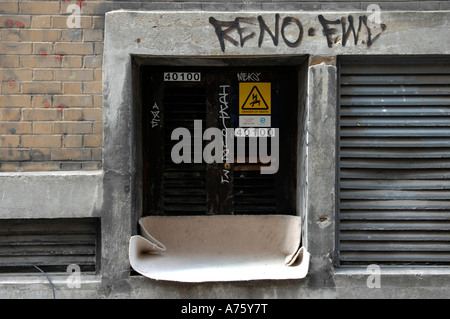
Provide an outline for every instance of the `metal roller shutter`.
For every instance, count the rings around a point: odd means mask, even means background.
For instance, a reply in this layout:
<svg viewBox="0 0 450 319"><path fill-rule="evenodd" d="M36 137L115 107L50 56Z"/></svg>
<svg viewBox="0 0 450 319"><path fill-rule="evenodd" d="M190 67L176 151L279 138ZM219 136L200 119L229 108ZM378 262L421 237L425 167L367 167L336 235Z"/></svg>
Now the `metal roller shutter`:
<svg viewBox="0 0 450 319"><path fill-rule="evenodd" d="M341 266L377 264L398 265L450 265L450 60L442 58L399 57L395 58L378 57L370 59L358 58L341 59L340 67L339 151L339 180L338 259Z"/></svg>

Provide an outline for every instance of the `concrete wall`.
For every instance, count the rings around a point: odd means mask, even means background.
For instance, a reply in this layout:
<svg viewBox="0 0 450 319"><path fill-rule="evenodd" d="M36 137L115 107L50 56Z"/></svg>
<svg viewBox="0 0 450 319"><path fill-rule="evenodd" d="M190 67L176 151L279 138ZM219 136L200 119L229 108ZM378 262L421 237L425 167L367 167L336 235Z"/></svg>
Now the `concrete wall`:
<svg viewBox="0 0 450 319"><path fill-rule="evenodd" d="M69 1L5 1L0 4L0 18L5 20L1 33L1 58L2 89L0 99L1 157L0 190L2 195L0 218L97 217L101 219L101 271L96 275L83 275L80 289L67 286L68 274L51 274L58 298L82 297L91 298L207 298L247 298L442 297L449 296L450 270L444 269L416 268L382 269L381 288L368 288L369 273L366 269L337 269L333 267L335 248L335 160L337 76L336 57L340 55L434 55L450 53L450 43L444 40L450 29L450 15L447 1L380 2L383 28L364 29L355 46L351 34L344 46L341 33L326 34L318 16L322 15L329 21L369 15L365 10L369 2L244 2L153 2L85 1L80 4L81 28L70 29L67 24ZM160 282L137 276L130 276L128 257L128 239L135 232L137 217L142 213L137 199L139 191L133 113L133 83L131 55L182 58L186 56L199 59L242 58L275 56L279 58L297 56L309 57L301 67L306 92L300 94L299 131L299 213L303 218L303 244L312 255L309 276L302 280L191 284ZM44 276L0 274L0 298L51 297L51 289ZM233 21L238 17L247 17L245 36L255 32L254 37L239 43L238 33L229 34L239 45L224 38L223 45L211 21L212 16L218 21ZM261 15L271 30L278 13L281 21L290 16L301 21L303 36L299 42L299 31L289 19L277 46L266 32L259 46L260 29L256 16ZM105 13L120 8L137 10L133 12L117 12Z"/></svg>

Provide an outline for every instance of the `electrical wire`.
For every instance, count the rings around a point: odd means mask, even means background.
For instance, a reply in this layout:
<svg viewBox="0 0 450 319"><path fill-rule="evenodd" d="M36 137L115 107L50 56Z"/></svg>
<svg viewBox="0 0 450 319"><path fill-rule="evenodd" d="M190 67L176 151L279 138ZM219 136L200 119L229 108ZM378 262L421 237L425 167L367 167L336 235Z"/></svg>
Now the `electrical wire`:
<svg viewBox="0 0 450 319"><path fill-rule="evenodd" d="M50 282L53 294L53 299L56 299L55 294L54 284L53 283L46 273L41 269L37 266L34 265L34 267L38 270L46 277L49 282Z"/></svg>

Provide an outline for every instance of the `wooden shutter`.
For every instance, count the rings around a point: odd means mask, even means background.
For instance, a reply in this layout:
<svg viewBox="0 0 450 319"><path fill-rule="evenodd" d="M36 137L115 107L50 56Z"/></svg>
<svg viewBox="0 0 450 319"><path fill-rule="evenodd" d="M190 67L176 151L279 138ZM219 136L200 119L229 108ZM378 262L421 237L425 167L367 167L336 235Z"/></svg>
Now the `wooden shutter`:
<svg viewBox="0 0 450 319"><path fill-rule="evenodd" d="M234 176L233 194L234 214L276 214L280 213L278 202L277 189L277 177L275 174L271 175L260 175L260 165L237 165L234 167L233 178Z"/></svg>
<svg viewBox="0 0 450 319"><path fill-rule="evenodd" d="M446 59L419 58L411 57L392 58L380 57L371 59L363 58L343 58L340 65L339 150L339 261L341 265L367 265L373 263L399 265L450 265L450 61Z"/></svg>
<svg viewBox="0 0 450 319"><path fill-rule="evenodd" d="M46 271L53 271L66 272L67 267L71 264L77 264L82 271L95 271L97 263L98 220L93 218L84 219L9 219L0 221L0 272L36 272L35 265Z"/></svg>
<svg viewBox="0 0 450 319"><path fill-rule="evenodd" d="M206 176L206 165L204 162L200 163L188 163L174 164L171 158L171 149L179 141L171 141L171 134L174 129L181 127L189 129L193 138L194 134L194 120L201 120L204 128L206 123L206 89L202 86L184 86L183 83L171 86L165 85L163 96L164 105L163 109L164 127L164 160L161 189L162 189L162 209L166 215L201 215L206 213L207 209Z"/></svg>

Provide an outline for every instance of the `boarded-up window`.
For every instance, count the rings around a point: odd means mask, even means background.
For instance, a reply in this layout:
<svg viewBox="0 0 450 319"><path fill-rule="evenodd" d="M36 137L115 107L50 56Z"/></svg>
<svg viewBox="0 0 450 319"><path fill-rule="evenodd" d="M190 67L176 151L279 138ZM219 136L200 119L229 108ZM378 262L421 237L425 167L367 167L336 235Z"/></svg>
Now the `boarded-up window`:
<svg viewBox="0 0 450 319"><path fill-rule="evenodd" d="M297 71L296 67L204 67L142 66L141 91L143 174L143 199L144 215L278 214L295 214L296 159ZM206 163L202 155L203 150L213 139L202 136L207 128L216 128L223 132L240 128L261 128L264 133L273 128L278 128L279 154L269 162L260 156L262 152L259 145L260 137L245 137L245 152L238 150L237 137L233 137L234 156L231 163L220 162ZM191 145L191 163L175 163L172 157L172 151L182 138L172 139L172 134L176 128L185 128L189 130ZM261 166L274 165L276 160L276 174L261 174ZM257 146L257 162L252 162L250 146L254 141ZM275 138L268 137L266 154L270 155ZM194 129L201 124L200 139L194 139Z"/></svg>

